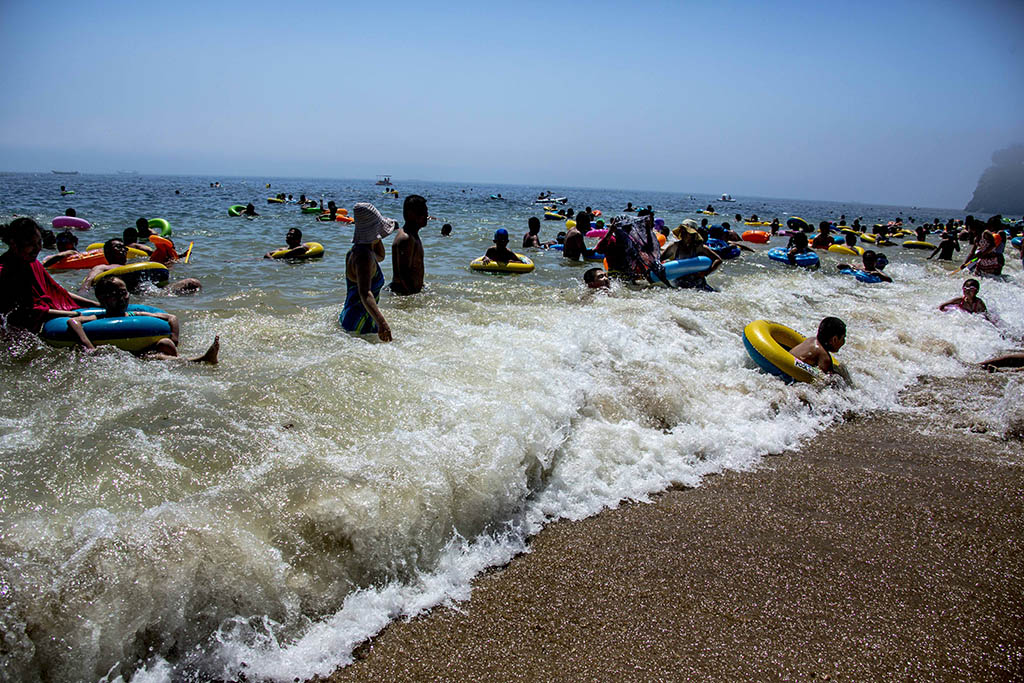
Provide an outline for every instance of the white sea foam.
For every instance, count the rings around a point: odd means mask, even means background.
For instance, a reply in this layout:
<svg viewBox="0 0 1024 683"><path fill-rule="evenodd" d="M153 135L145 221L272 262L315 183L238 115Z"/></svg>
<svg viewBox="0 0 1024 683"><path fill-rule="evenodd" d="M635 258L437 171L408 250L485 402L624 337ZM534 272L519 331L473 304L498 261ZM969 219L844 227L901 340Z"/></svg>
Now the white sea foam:
<svg viewBox="0 0 1024 683"><path fill-rule="evenodd" d="M537 278L480 277L460 268L441 272L421 296L383 301L396 338L387 346L345 336L336 329L338 275L256 263L264 282L258 290L232 285L190 312L182 335L187 352L200 348L217 332L224 342L220 367L208 368L141 362L122 352L87 359L32 343L13 345L0 360L0 456L3 493L0 497L0 667L11 679L203 680L216 676L286 681L326 673L350 661L354 646L392 621L468 596L473 576L524 551L528 537L552 519L580 519L626 500L643 500L673 484L697 486L708 473L755 468L765 454L789 450L848 414L898 407L899 392L921 375L958 377L973 363L1019 344L1024 331L1021 276L1015 265L1007 282L985 280L981 294L1003 321L1000 329L974 315L938 313L935 306L958 292L961 280L916 255L891 257L894 285L867 285L833 274L830 255L819 272L794 271L750 254L711 279L721 292L619 290L579 302L581 270L539 253ZM824 314L848 321L847 345L838 353L856 383L788 386L756 370L742 347L742 328L752 319L769 318L810 334ZM1010 438L1021 423L1018 382L1012 381L992 413ZM215 292L218 273L203 276Z"/></svg>

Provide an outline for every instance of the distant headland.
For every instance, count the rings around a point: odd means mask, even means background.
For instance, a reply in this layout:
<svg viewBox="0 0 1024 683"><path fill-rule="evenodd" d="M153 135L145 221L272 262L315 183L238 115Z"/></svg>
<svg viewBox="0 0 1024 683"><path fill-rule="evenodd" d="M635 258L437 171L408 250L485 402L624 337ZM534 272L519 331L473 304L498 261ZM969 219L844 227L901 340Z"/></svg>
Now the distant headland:
<svg viewBox="0 0 1024 683"><path fill-rule="evenodd" d="M999 214L1024 214L1024 144L1016 144L993 153L992 158L993 165L984 172L979 180L973 196L964 210L969 212Z"/></svg>

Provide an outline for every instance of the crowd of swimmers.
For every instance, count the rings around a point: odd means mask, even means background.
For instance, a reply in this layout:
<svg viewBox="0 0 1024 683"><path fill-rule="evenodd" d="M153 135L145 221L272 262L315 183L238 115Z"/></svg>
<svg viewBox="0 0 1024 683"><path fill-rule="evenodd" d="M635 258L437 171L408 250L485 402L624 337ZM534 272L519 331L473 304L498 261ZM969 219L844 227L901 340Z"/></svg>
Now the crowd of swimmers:
<svg viewBox="0 0 1024 683"><path fill-rule="evenodd" d="M605 268L590 268L582 275L586 290L610 291L614 278L636 283L660 282L671 287L713 291L706 279L722 265L722 257L706 244L712 238L749 250L727 221L710 226L706 220L685 219L673 231L655 217L652 207L635 209L630 202L623 213L605 224L589 206L582 211L564 210L575 221L554 240L541 241L539 219L531 216L521 242L524 249L560 246L564 259L604 259ZM178 258L172 246L149 244L151 229L145 217L103 246L106 263L90 269L77 294L69 292L54 281L45 268L77 252L78 236L66 230L56 235L42 229L30 218L18 218L3 227L3 239L10 249L0 257L0 314L5 314L8 325L38 332L43 322L52 317L82 318L74 312L81 307L102 307L110 317L123 313L131 287L123 278L97 276L126 264L128 249L139 249L155 262L170 264ZM345 258L346 294L339 321L344 330L358 334L375 334L382 342L392 340L391 328L377 301L386 282L380 265L386 257L383 239L393 234L391 292L401 296L419 293L424 285L424 253L420 232L431 218L425 197L413 194L403 201L403 224L384 216L371 203L356 203L353 212L354 241ZM971 246L961 268L970 268L975 275L998 275L1002 270L1007 239L999 215L981 223L969 215L962 221L935 222L914 228L922 243L929 233L941 231L942 239L928 258L951 260L964 238ZM829 317L816 336L791 351L798 357L817 366L827 365L821 351L836 352L845 338L845 326ZM833 246L832 230L847 228L844 215L838 223L821 221L817 237L809 241L806 229L792 232L786 251L790 260L813 249ZM955 309L990 316L984 303L978 296L979 281L974 278L965 281L962 295L940 305L941 310ZM483 259L504 264L521 260L508 246L510 239L507 229L498 229ZM663 264L704 255L710 263L706 269L669 280ZM295 227L287 232L285 249L266 253L267 258L301 258L309 248ZM860 269L886 283L893 280L884 273L885 255L864 250ZM172 321L172 338L143 352L154 358L177 358L177 320ZM173 293L195 292L202 285L191 277L170 285ZM593 249L586 247L584 233L595 226L605 231ZM854 231L865 230L858 217L848 227L844 239L851 248L857 243ZM885 244L893 226L874 226L875 242ZM85 349L92 348L78 321L69 325ZM988 366L1020 364L1016 354L987 361ZM58 250L41 262L36 259L45 242ZM196 360L216 361L218 343ZM440 235L451 236L452 226L446 222ZM770 223L773 233L778 232L778 219ZM94 284L96 300L86 298ZM253 204L247 205L246 214L255 215ZM316 205L302 195L300 203ZM338 211L333 200L326 210Z"/></svg>

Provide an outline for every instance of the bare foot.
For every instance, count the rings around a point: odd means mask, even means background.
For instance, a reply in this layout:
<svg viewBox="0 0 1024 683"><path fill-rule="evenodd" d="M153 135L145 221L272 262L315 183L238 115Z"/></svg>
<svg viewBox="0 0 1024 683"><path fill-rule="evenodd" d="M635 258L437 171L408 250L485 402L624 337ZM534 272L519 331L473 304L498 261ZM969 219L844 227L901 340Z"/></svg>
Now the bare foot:
<svg viewBox="0 0 1024 683"><path fill-rule="evenodd" d="M190 362L203 362L211 364L217 364L220 347L219 339L219 335L216 335L212 344L204 355L190 360Z"/></svg>

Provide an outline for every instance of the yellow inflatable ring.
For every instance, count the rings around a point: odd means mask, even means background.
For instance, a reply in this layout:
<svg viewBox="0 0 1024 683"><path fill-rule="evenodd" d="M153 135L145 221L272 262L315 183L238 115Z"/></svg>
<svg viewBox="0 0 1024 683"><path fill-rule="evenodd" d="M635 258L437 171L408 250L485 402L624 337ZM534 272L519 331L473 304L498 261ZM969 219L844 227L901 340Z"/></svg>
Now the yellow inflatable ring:
<svg viewBox="0 0 1024 683"><path fill-rule="evenodd" d="M820 370L794 357L789 350L804 340L804 336L792 329L780 324L765 320L757 320L748 324L744 329L744 345L752 360L765 372L779 377L788 383L797 382L813 382L822 375ZM833 355L833 363L837 369L839 364Z"/></svg>
<svg viewBox="0 0 1024 683"><path fill-rule="evenodd" d="M166 285L169 280L169 271L165 265L155 262L143 262L120 266L104 271L95 277L93 281L93 286L105 277L118 277L122 279L130 290L136 288L141 281L149 281L161 286Z"/></svg>
<svg viewBox="0 0 1024 683"><path fill-rule="evenodd" d="M850 247L843 244L834 244L828 248L828 252L853 256L862 256L865 250L859 246Z"/></svg>
<svg viewBox="0 0 1024 683"><path fill-rule="evenodd" d="M129 259L134 258L149 258L150 254L144 251L131 247L127 247L127 256ZM86 251L103 250L104 243L100 242L91 244L87 247Z"/></svg>
<svg viewBox="0 0 1024 683"><path fill-rule="evenodd" d="M484 255L473 260L470 265L471 269L478 271L513 273L527 273L533 271L535 266L531 259L517 252L516 256L520 258L523 262L513 262L503 263L495 261L484 263Z"/></svg>
<svg viewBox="0 0 1024 683"><path fill-rule="evenodd" d="M319 242L307 242L303 244L308 247L307 252L300 256L290 257L297 259L302 259L321 258L324 254L324 247ZM271 253L271 258L279 258L279 255L291 250L286 248L277 250Z"/></svg>

